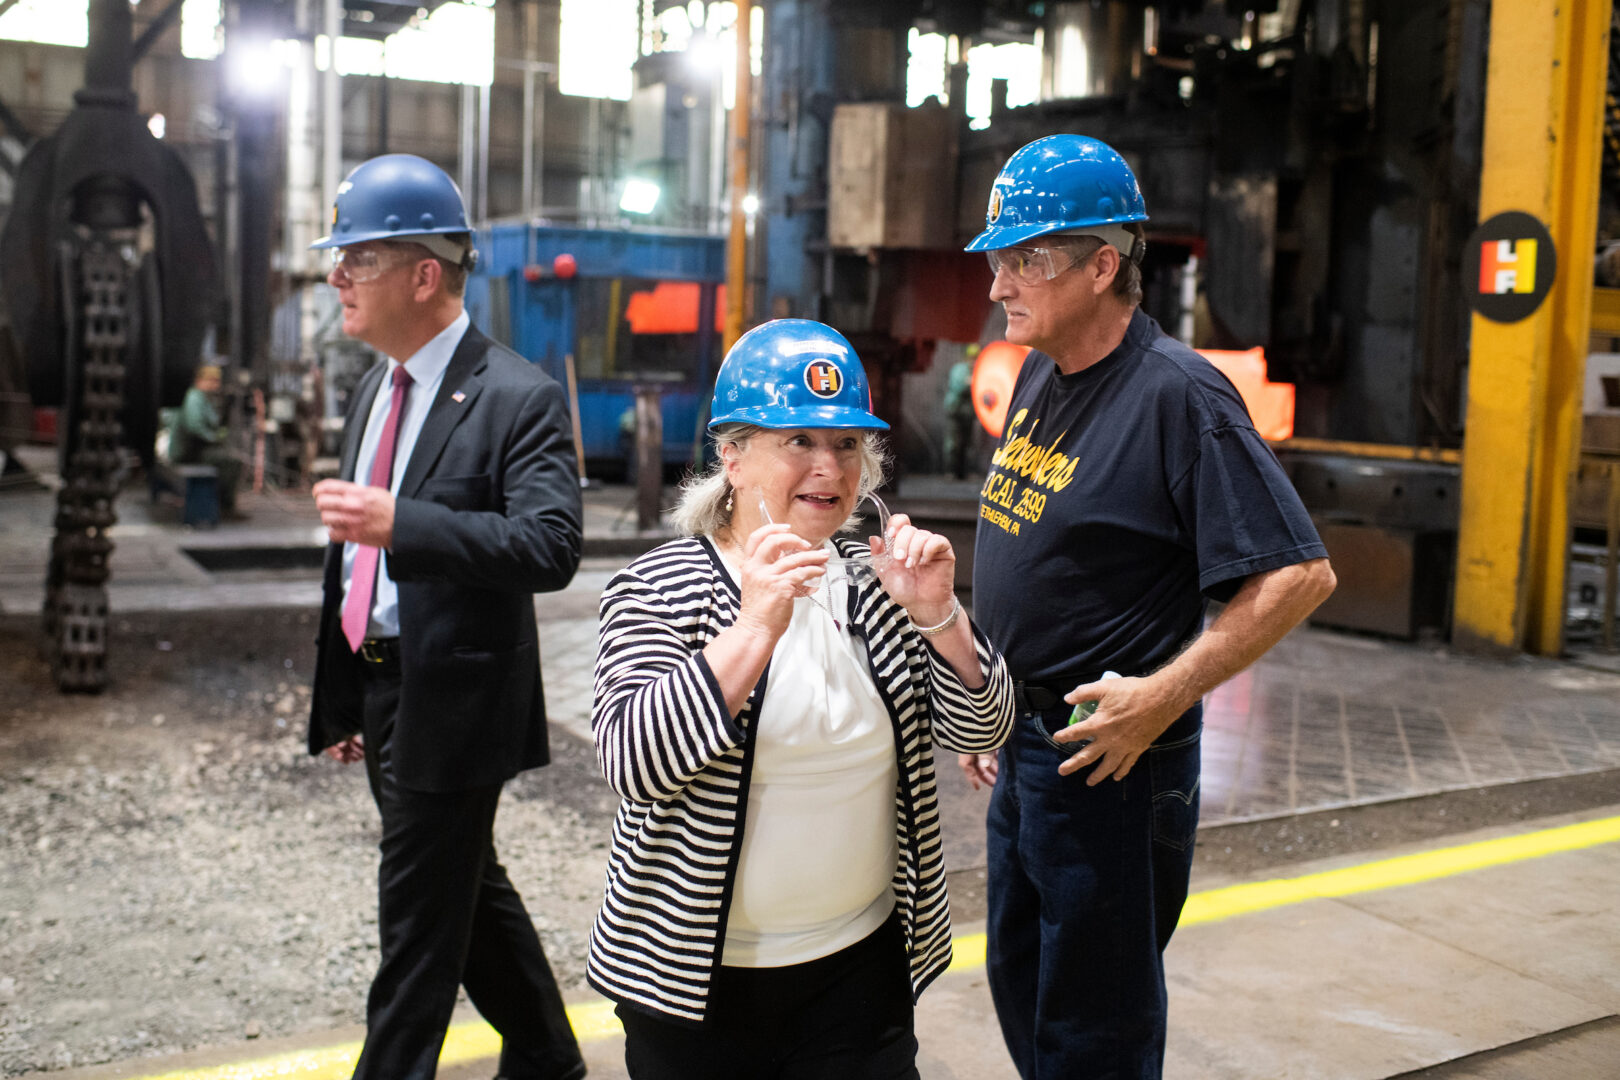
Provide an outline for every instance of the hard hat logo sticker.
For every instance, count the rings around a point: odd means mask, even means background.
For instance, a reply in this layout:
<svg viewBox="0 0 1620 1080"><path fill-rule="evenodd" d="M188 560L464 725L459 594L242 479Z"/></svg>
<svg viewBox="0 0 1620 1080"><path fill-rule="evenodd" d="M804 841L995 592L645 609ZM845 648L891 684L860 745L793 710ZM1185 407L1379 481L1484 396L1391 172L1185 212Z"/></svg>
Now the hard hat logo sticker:
<svg viewBox="0 0 1620 1080"><path fill-rule="evenodd" d="M992 187L987 213L987 222L993 224L1001 215L1003 199L1001 188L997 185Z"/></svg>
<svg viewBox="0 0 1620 1080"><path fill-rule="evenodd" d="M843 375L837 366L827 361L817 361L808 365L805 370L804 381L811 393L820 398L829 399L837 396L843 385Z"/></svg>

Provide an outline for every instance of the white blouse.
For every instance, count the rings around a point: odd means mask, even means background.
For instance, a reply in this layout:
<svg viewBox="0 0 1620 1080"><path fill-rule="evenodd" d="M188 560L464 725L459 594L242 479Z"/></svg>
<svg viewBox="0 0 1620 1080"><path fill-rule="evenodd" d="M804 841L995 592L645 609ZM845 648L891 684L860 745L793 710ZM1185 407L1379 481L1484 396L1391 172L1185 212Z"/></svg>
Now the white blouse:
<svg viewBox="0 0 1620 1080"><path fill-rule="evenodd" d="M740 858L726 931L722 964L743 967L776 967L825 957L857 943L881 926L894 906L892 882L897 862L896 808L898 769L890 717L873 683L861 642L847 631L848 585L837 581L821 587L815 596L795 600L791 622L774 649L759 715ZM738 568L724 552L721 557L734 582L739 580Z"/></svg>

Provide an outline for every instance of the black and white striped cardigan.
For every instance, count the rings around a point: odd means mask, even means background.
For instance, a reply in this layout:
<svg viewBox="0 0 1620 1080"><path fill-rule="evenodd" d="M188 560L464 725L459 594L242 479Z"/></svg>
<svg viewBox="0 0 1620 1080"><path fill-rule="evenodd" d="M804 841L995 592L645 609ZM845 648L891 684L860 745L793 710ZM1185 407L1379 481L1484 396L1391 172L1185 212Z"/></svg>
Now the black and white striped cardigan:
<svg viewBox="0 0 1620 1080"><path fill-rule="evenodd" d="M670 542L639 558L611 580L601 599L592 729L601 768L622 799L614 824L604 900L591 935L587 972L589 983L612 1000L683 1023L703 1020L712 971L719 962L741 845L754 743L749 736L770 669L734 720L701 650L738 617L739 596L709 540L692 538ZM1015 717L1012 687L1003 659L976 629L974 636L986 684L971 691L912 627L903 608L874 584L850 591L849 626L865 640L871 673L893 723L900 778L896 794L898 857L893 883L909 955L913 990L917 994L950 963L951 941L932 751L933 740L956 752L988 752L1002 744ZM845 555L865 546L840 540Z"/></svg>

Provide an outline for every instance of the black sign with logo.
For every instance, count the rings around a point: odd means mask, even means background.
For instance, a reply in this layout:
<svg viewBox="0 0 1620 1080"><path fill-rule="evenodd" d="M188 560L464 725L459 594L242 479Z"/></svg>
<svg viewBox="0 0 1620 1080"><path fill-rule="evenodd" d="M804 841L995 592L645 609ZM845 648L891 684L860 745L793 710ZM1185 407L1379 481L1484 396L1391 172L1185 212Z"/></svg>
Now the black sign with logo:
<svg viewBox="0 0 1620 1080"><path fill-rule="evenodd" d="M1546 298L1555 280L1556 254L1553 239L1543 223L1527 213L1512 211L1495 215L1479 225L1467 241L1463 252L1461 288L1472 310L1493 321L1507 323L1520 321L1534 313Z"/></svg>

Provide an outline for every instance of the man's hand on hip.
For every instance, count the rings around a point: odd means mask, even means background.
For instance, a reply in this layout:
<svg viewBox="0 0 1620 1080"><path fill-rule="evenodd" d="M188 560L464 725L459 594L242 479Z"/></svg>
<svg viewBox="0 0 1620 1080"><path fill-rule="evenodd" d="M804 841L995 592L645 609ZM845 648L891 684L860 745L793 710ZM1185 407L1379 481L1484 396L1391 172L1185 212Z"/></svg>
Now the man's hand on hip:
<svg viewBox="0 0 1620 1080"><path fill-rule="evenodd" d="M1093 786L1108 778L1124 779L1144 751L1191 705L1171 690L1161 675L1132 678L1116 678L1078 686L1063 699L1072 705L1095 701L1098 709L1088 718L1052 735L1058 742L1088 743L1059 766L1059 774L1068 775L1097 762L1086 782Z"/></svg>
<svg viewBox="0 0 1620 1080"><path fill-rule="evenodd" d="M396 498L386 489L339 480L323 480L314 485L312 492L322 520L333 542L354 542L384 549L391 549Z"/></svg>

